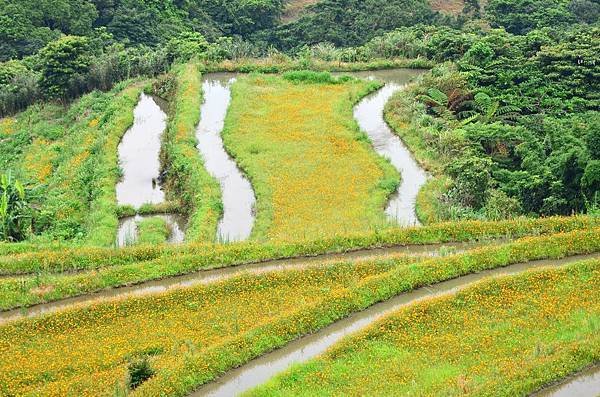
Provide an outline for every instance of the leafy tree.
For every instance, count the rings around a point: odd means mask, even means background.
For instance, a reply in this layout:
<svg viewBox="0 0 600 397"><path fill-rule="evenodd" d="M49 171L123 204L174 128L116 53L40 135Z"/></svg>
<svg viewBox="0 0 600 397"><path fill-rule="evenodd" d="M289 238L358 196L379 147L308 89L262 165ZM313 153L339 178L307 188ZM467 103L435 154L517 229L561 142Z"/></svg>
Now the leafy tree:
<svg viewBox="0 0 600 397"><path fill-rule="evenodd" d="M170 40L167 46L167 51L172 59L177 59L182 61L186 61L195 57L205 54L209 47L209 44L201 34L193 32L184 32L177 37Z"/></svg>
<svg viewBox="0 0 600 397"><path fill-rule="evenodd" d="M321 42L330 42L337 46L346 47L356 45L360 45L377 36L403 26L408 26L432 21L437 17L425 0L323 0L309 7L309 11L296 21L276 29L271 39L280 47L284 49L300 48L304 45L312 45Z"/></svg>
<svg viewBox="0 0 600 397"><path fill-rule="evenodd" d="M600 160L593 160L588 163L582 178L581 179L581 186L582 190L586 197L588 201L593 201L599 199L598 195L600 195Z"/></svg>
<svg viewBox="0 0 600 397"><path fill-rule="evenodd" d="M568 5L569 10L579 22L582 22L590 24L597 22L600 15L600 3L596 0L597 1L587 0L572 0Z"/></svg>
<svg viewBox="0 0 600 397"><path fill-rule="evenodd" d="M480 92L474 95L474 100L470 103L474 110L461 112L461 116L467 118L462 124L467 124L471 122L478 121L484 123L493 123L497 121L506 122L511 122L517 119L521 111L521 109L515 106L509 105L501 105L499 101L494 99L484 92Z"/></svg>
<svg viewBox="0 0 600 397"><path fill-rule="evenodd" d="M64 98L74 77L77 75L87 72L92 61L89 46L89 41L86 37L70 36L65 36L58 40L48 44L39 54L42 72L42 76L41 85L44 91L49 98Z"/></svg>
<svg viewBox="0 0 600 397"><path fill-rule="evenodd" d="M488 197L488 191L492 186L492 178L489 170L491 167L491 161L485 158L473 156L469 156L460 159L449 165L446 171L453 179L453 184L448 194L452 201L456 202L465 207L470 207L477 210L483 207Z"/></svg>
<svg viewBox="0 0 600 397"><path fill-rule="evenodd" d="M93 24L98 15L95 7L87 0L22 0L16 1L0 0L0 61L6 60L32 54L42 48L51 41L59 38L62 34L75 35L91 35Z"/></svg>
<svg viewBox="0 0 600 397"><path fill-rule="evenodd" d="M592 158L596 160L600 160L600 123L596 122L595 124L595 128L590 129L586 137L586 143L590 154ZM600 117L596 117L596 120L600 120Z"/></svg>
<svg viewBox="0 0 600 397"><path fill-rule="evenodd" d="M503 27L508 31L515 34L524 34L535 29L543 27L566 27L571 23L575 22L574 15L568 10L568 0L489 0L486 10L487 15L492 23L496 26Z"/></svg>

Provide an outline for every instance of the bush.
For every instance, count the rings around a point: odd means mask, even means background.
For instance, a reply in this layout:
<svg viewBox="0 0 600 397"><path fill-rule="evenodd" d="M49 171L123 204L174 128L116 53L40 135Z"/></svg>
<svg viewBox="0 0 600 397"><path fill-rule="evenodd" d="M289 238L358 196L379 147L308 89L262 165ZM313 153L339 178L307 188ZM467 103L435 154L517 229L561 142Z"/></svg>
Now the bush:
<svg viewBox="0 0 600 397"><path fill-rule="evenodd" d="M143 358L135 360L130 363L128 367L128 387L133 390L152 377L155 373L150 364L148 357L143 357Z"/></svg>

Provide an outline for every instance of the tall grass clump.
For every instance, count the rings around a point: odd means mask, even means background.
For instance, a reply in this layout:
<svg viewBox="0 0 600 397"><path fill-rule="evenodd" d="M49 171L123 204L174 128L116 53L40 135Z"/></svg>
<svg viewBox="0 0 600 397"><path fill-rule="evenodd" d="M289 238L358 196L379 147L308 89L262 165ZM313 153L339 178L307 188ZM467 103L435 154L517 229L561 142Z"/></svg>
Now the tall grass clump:
<svg viewBox="0 0 600 397"><path fill-rule="evenodd" d="M351 76L343 76L337 77L333 76L330 72L320 72L308 70L301 70L299 71L291 71L283 73L283 78L288 81L295 83L329 84L335 84L347 82L353 79Z"/></svg>
<svg viewBox="0 0 600 397"><path fill-rule="evenodd" d="M201 75L195 62L176 66L172 72L176 82L175 93L170 105L170 115L166 132L162 159L163 167L166 172L166 188L168 196L179 199L189 220L186 235L186 241L215 241L218 220L222 214L221 192L219 184L206 170L197 148L197 142L195 134L200 117L200 108L202 103L201 82Z"/></svg>
<svg viewBox="0 0 600 397"><path fill-rule="evenodd" d="M165 219L158 217L149 217L138 222L137 227L138 237L136 243L139 244L149 244L153 245L165 243L170 233L169 227Z"/></svg>

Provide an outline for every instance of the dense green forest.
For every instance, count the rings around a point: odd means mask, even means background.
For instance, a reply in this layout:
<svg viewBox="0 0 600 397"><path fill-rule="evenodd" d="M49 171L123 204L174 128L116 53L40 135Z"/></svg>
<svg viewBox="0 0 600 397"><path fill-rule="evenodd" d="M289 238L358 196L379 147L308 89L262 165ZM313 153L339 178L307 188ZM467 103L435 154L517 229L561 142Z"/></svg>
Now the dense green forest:
<svg viewBox="0 0 600 397"><path fill-rule="evenodd" d="M298 19L283 24L280 18L287 3L283 0L175 0L163 1L141 0L0 0L0 115L14 113L41 98L70 99L95 89L107 90L116 82L135 76L152 76L168 70L173 61L199 55L205 59L215 61L248 57L262 57L282 52L292 56L304 56L315 46L318 53L325 45L348 49L340 59L352 62L360 55L363 60L394 55L412 58L421 57L435 60L456 59L472 45L477 36L465 34L484 27L503 28L509 33L520 35L540 29L551 29L546 35L556 37L581 25L588 26L597 24L600 7L598 0L489 0L484 10L477 0L466 0L463 12L452 16L433 11L427 0L323 0L307 7ZM359 47L372 40L382 42L382 35L403 27L411 28L417 25L432 26L425 34L421 28L411 30L414 39L430 43L427 52L398 47L387 53L370 53ZM457 35L456 28L466 35ZM439 42L430 40L432 34Z"/></svg>
<svg viewBox="0 0 600 397"><path fill-rule="evenodd" d="M390 34L383 41L389 47L409 36L421 37L415 42L424 47L408 50L427 54L436 43L442 45L434 52L440 61L456 60L438 65L409 91L399 94L388 106L388 117L393 125L403 119L413 124L413 135L418 134L417 152L429 166L451 177L450 188L441 195L438 217L444 219L471 217L500 218L525 214L568 214L598 208L600 185L600 159L598 150L600 143L600 31L598 27L582 26L568 31L534 30L524 35L513 35L503 30L477 32L455 31L442 37L425 39L427 29L407 29Z"/></svg>

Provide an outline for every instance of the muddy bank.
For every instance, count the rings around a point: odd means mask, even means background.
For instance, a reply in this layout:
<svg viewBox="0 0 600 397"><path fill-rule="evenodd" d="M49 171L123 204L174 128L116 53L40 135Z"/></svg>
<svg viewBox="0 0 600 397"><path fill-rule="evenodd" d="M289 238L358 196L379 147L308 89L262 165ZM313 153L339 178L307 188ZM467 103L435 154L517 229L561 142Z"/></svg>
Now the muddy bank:
<svg viewBox="0 0 600 397"><path fill-rule="evenodd" d="M205 167L210 174L218 180L221 186L223 207L223 215L218 225L217 239L224 242L243 241L249 237L254 224L254 208L256 200L252 186L225 149L221 134L224 127L224 122L231 99L231 87L237 75L232 73L214 73L203 76L203 92L204 102L201 108L200 122L197 128L198 149L203 157Z"/></svg>
<svg viewBox="0 0 600 397"><path fill-rule="evenodd" d="M600 396L600 364L589 368L564 380L564 381L533 394L532 397L570 397L574 396L581 397L595 397Z"/></svg>
<svg viewBox="0 0 600 397"><path fill-rule="evenodd" d="M368 79L376 79L386 83L383 88L365 98L355 107L354 115L360 127L369 137L377 153L388 159L401 175L402 181L397 191L391 198L385 210L387 217L394 222L404 226L420 225L415 210L416 199L419 191L428 179L426 171L419 166L406 146L398 136L393 132L384 119L384 107L389 100L397 91L402 89L413 78L417 76L422 72L412 70L398 69L396 70L387 70L349 73L356 77Z"/></svg>
<svg viewBox="0 0 600 397"><path fill-rule="evenodd" d="M433 297L455 292L485 278L502 275L519 273L528 270L548 266L558 266L586 259L600 257L600 254L576 256L557 260L542 260L471 274L399 295L387 301L374 305L362 312L356 313L325 328L311 335L306 336L288 344L284 347L262 356L236 369L230 371L214 382L207 384L190 395L195 396L236 396L264 383L276 375L284 371L292 365L305 362L323 353L330 347L347 335L358 331L370 325L382 317L403 307Z"/></svg>

